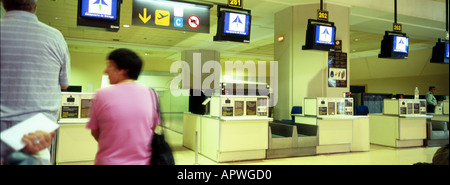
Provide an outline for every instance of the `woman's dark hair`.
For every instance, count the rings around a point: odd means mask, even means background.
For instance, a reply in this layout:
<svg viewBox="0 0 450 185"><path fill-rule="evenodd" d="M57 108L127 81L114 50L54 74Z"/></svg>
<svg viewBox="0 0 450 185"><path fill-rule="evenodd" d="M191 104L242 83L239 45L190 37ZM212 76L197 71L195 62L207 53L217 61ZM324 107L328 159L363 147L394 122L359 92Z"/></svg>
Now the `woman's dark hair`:
<svg viewBox="0 0 450 185"><path fill-rule="evenodd" d="M17 10L29 11L33 11L37 3L37 0L2 0L2 2L3 6L6 11Z"/></svg>
<svg viewBox="0 0 450 185"><path fill-rule="evenodd" d="M114 51L109 55L108 60L114 61L113 62L117 65L118 69L128 70L127 71L127 77L132 79L137 80L140 74L142 69L143 63L140 57L134 52L128 49L118 49Z"/></svg>

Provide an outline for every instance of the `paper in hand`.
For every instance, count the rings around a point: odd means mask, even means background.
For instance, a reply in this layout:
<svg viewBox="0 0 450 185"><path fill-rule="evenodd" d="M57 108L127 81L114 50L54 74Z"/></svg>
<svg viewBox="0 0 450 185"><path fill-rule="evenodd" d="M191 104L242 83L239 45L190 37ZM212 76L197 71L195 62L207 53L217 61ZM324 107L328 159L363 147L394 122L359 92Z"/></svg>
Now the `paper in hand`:
<svg viewBox="0 0 450 185"><path fill-rule="evenodd" d="M49 132L49 133L54 131L59 128L58 124L51 120L41 113L40 113L12 127L11 128L0 133L0 139L11 147L15 150L18 151L22 149L26 146L22 141L23 136L32 133L39 131Z"/></svg>

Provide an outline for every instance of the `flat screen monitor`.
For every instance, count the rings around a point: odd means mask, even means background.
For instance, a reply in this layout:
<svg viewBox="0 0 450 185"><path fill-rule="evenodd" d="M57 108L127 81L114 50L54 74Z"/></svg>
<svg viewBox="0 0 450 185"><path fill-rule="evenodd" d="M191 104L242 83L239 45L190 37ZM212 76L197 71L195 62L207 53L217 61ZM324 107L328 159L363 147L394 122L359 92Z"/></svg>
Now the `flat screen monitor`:
<svg viewBox="0 0 450 185"><path fill-rule="evenodd" d="M445 64L449 64L449 41L444 39L439 39L435 46L433 47L433 51L431 61L431 63Z"/></svg>
<svg viewBox="0 0 450 185"><path fill-rule="evenodd" d="M386 31L385 35L381 43L381 51L379 55L379 58L404 59L408 59L409 55L409 37L404 33L400 33L388 31Z"/></svg>
<svg viewBox="0 0 450 185"><path fill-rule="evenodd" d="M449 43L446 43L446 54L445 58L449 59Z"/></svg>
<svg viewBox="0 0 450 185"><path fill-rule="evenodd" d="M335 49L335 42L336 34L337 30L333 22L327 22L318 20L310 19L308 21L307 31L306 33L305 44L302 48L302 50L314 50L329 51Z"/></svg>
<svg viewBox="0 0 450 185"><path fill-rule="evenodd" d="M223 10L218 13L217 35L214 37L214 41L230 41L237 42L250 43L251 29L251 21L252 19L251 12L246 13L229 11Z"/></svg>
<svg viewBox="0 0 450 185"><path fill-rule="evenodd" d="M407 37L398 36L394 36L393 43L393 52L400 53L408 53L409 49L409 38Z"/></svg>
<svg viewBox="0 0 450 185"><path fill-rule="evenodd" d="M81 0L81 9L80 16L84 18L89 18L106 20L115 21L117 20L118 12L118 0Z"/></svg>
<svg viewBox="0 0 450 185"><path fill-rule="evenodd" d="M316 25L315 43L317 44L334 45L335 39L335 27L328 26L322 25Z"/></svg>
<svg viewBox="0 0 450 185"><path fill-rule="evenodd" d="M250 33L250 15L246 14L237 13L229 12L225 12L224 29L224 33L227 34L241 35L248 36Z"/></svg>

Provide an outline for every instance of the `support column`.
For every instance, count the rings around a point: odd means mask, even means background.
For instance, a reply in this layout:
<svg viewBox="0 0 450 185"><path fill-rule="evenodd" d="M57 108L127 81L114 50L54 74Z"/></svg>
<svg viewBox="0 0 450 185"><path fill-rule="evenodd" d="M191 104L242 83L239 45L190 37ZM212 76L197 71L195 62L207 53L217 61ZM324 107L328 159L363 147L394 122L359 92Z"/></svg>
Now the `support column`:
<svg viewBox="0 0 450 185"><path fill-rule="evenodd" d="M291 119L290 113L293 106L303 106L303 99L306 97L342 97L344 92L349 92L350 80L350 75L347 76L348 82L347 88L328 88L328 52L311 50L305 51L301 49L305 42L308 19L317 19L317 10L320 9L320 4L307 4L290 7L275 14L275 60L279 62L279 98L277 106L275 108L275 119L279 120L284 119ZM343 40L343 52L349 53L350 49L350 8L343 6L331 4L324 4L324 9L329 11L330 22L334 22L337 30L336 40ZM285 40L281 43L276 40L280 36L284 36ZM350 62L348 57L347 73L350 74Z"/></svg>
<svg viewBox="0 0 450 185"><path fill-rule="evenodd" d="M190 84L183 84L183 89L202 90L203 82L210 84L209 88L213 89L217 88L219 84L210 83L211 78L213 77L220 81L220 77L221 71L215 71L211 68L221 69L220 62L220 53L216 51L210 50L187 50L182 52L182 57L180 58L184 61L189 64L190 74L185 73L184 79L190 78ZM212 66L209 65L205 66L206 63L210 64L214 64ZM204 74L203 70L206 70ZM215 76L212 76L214 72ZM215 63L210 63L207 62L213 62Z"/></svg>

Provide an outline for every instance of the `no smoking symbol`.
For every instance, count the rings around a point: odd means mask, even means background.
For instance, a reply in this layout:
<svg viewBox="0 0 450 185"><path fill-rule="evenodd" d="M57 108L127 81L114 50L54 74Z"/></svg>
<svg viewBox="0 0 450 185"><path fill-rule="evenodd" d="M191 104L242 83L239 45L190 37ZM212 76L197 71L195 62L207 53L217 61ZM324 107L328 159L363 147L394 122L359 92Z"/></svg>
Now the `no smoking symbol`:
<svg viewBox="0 0 450 185"><path fill-rule="evenodd" d="M188 25L193 29L197 29L199 28L201 23L199 17L194 15L191 15L188 19Z"/></svg>

